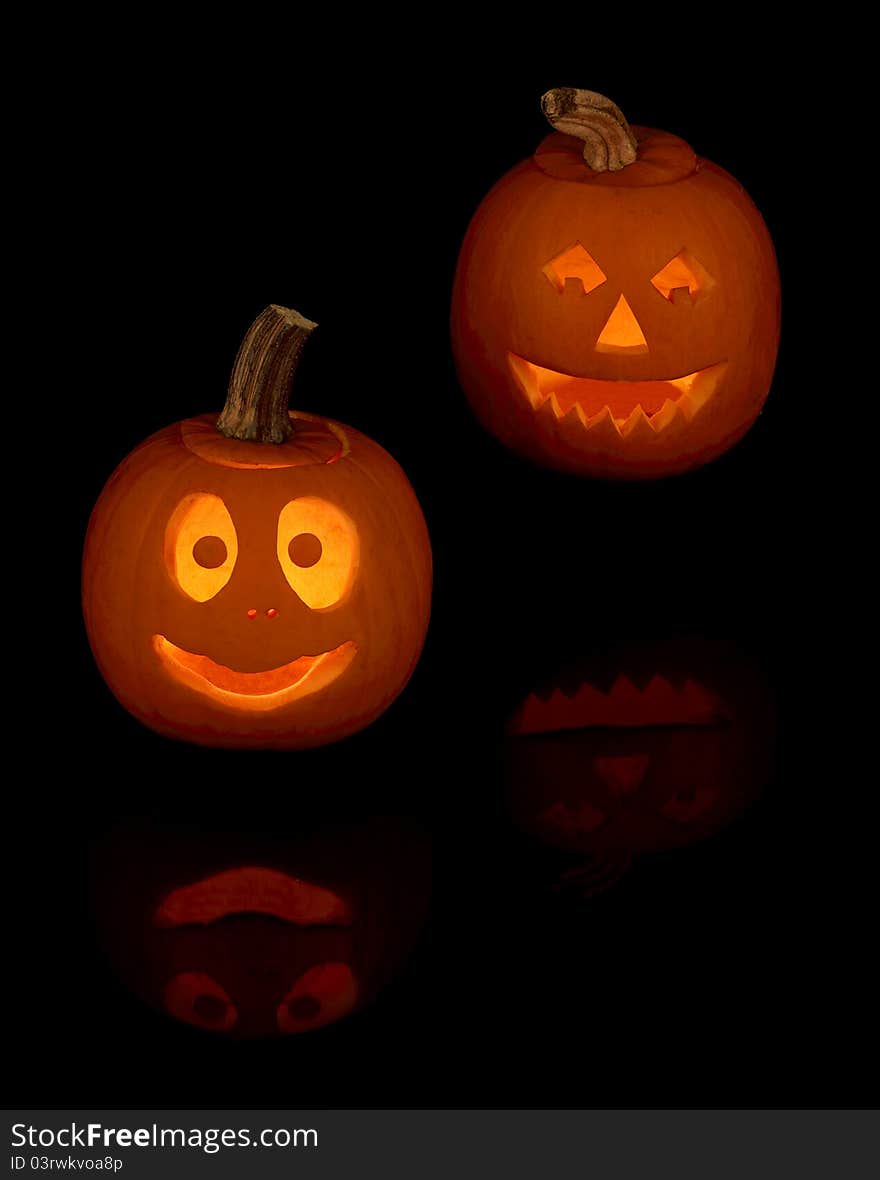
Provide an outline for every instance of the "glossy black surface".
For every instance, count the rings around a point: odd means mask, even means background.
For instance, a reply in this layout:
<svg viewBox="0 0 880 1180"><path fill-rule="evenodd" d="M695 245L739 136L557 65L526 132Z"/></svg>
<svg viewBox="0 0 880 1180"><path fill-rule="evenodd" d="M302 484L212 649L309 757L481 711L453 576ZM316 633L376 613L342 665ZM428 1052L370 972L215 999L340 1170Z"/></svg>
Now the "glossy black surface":
<svg viewBox="0 0 880 1180"><path fill-rule="evenodd" d="M361 61L335 92L304 45L260 87L236 84L224 67L171 55L161 78L116 66L83 78L59 116L57 167L77 185L57 211L59 302L81 323L65 355L57 413L86 393L96 418L68 447L59 428L44 444L53 457L53 586L46 592L53 689L29 717L31 758L9 805L14 931L9 958L7 1070L15 1070L19 1105L318 1106L846 1105L864 1100L868 1077L851 1050L867 1011L860 948L869 916L864 895L834 896L848 862L846 838L828 835L841 812L834 785L799 770L812 738L798 731L759 800L734 823L701 843L638 860L618 885L589 900L551 888L557 866L507 818L500 742L506 716L552 662L606 643L683 634L721 638L743 649L773 692L802 673L791 659L793 556L801 540L798 496L786 468L807 386L796 371L798 293L788 303L787 266L796 264L798 226L770 138L750 134L737 100L743 57L732 50L700 73L699 95L650 46L621 64L588 65L578 53L537 66L524 43L513 56L424 66L430 84L417 112L406 107L418 75L413 63ZM292 305L321 324L302 361L294 404L351 423L378 440L402 463L420 497L433 539L436 574L433 619L424 656L406 692L372 728L342 745L297 755L216 752L171 743L141 728L111 697L92 662L78 610L78 562L89 511L111 470L140 440L169 422L220 407L240 335L268 301ZM636 484L582 482L533 467L507 453L476 424L456 383L448 342L448 300L458 246L479 199L502 173L532 151L545 131L537 100L545 89L568 81L609 93L633 121L670 129L738 177L764 214L777 246L783 278L783 343L767 410L740 445L705 469L667 481ZM301 810L414 814L432 832L435 862L431 919L408 966L369 1009L336 1028L284 1042L231 1045L166 1022L125 991L103 960L87 905L88 847L116 818L152 812L276 832L295 826ZM774 46L750 49L749 68L775 104L788 101Z"/></svg>

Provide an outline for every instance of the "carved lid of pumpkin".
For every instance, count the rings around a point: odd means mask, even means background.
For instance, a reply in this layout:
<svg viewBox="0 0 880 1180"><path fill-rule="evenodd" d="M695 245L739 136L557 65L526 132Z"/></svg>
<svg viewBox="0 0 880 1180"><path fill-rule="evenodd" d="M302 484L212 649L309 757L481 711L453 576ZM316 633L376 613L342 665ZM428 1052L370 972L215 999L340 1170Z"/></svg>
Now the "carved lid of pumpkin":
<svg viewBox="0 0 880 1180"><path fill-rule="evenodd" d="M283 443L269 445L261 442L228 438L216 429L217 414L207 414L192 418L170 428L170 432L178 432L183 444L205 461L219 466L264 470L332 463L347 456L351 449L348 433L336 422L300 411L287 411L294 431Z"/></svg>

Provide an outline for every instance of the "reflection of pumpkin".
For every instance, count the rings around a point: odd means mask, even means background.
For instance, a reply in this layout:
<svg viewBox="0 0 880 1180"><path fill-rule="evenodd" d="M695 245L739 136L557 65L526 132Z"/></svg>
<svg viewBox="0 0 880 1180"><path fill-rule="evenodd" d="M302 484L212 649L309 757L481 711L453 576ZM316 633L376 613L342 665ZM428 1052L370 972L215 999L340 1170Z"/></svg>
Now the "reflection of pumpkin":
<svg viewBox="0 0 880 1180"><path fill-rule="evenodd" d="M467 233L459 259L452 304L453 345L461 384L480 420L504 443L537 462L579 474L625 478L650 477L683 471L711 460L743 435L759 413L770 386L778 342L779 288L774 251L761 216L735 179L671 134L629 125L609 100L585 91L551 91L544 99L544 111L555 128L533 155L502 178L482 202Z"/></svg>
<svg viewBox="0 0 880 1180"><path fill-rule="evenodd" d="M726 645L678 641L619 651L600 661L586 662L561 677L566 689L553 686L529 696L512 716L505 745L507 797L511 814L519 826L546 844L625 866L635 855L692 844L723 828L745 809L766 783L771 757L772 713L766 688L754 665Z"/></svg>
<svg viewBox="0 0 880 1180"><path fill-rule="evenodd" d="M337 1021L365 1003L387 983L409 951L424 916L428 886L428 847L421 831L402 821L376 820L315 830L292 839L174 833L145 828L119 829L96 851L92 895L108 953L121 979L143 1000L185 1023L240 1038L309 1031Z"/></svg>
<svg viewBox="0 0 880 1180"><path fill-rule="evenodd" d="M271 307L255 321L238 355L225 411L216 425L209 415L175 424L148 439L121 464L103 491L90 521L83 566L83 605L90 641L102 674L123 705L143 722L164 734L211 745L292 748L323 744L358 730L378 716L402 689L419 657L430 611L431 550L420 508L403 471L379 445L345 425L286 410L287 391L298 352L313 325L287 309Z"/></svg>

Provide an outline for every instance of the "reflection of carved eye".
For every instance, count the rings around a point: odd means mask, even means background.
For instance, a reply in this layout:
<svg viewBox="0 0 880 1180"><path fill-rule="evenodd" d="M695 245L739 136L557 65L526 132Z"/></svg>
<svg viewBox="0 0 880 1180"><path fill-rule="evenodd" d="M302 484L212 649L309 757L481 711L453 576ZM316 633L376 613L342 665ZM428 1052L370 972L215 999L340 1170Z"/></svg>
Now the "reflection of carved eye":
<svg viewBox="0 0 880 1180"><path fill-rule="evenodd" d="M215 1031L226 1031L236 1023L238 1016L236 1009L226 992L209 976L200 972L187 972L178 975L168 982L164 991L165 1005L170 1014L181 1021Z"/></svg>
<svg viewBox="0 0 880 1180"><path fill-rule="evenodd" d="M691 790L683 789L677 792L659 808L659 814L674 822L685 825L693 822L714 807L718 797L718 793L714 788L701 786Z"/></svg>
<svg viewBox="0 0 880 1180"><path fill-rule="evenodd" d="M544 273L553 285L560 293L564 291L566 277L580 279L585 295L606 281L607 277L592 257L580 243L575 244L555 257L542 268Z"/></svg>
<svg viewBox="0 0 880 1180"><path fill-rule="evenodd" d="M229 580L236 562L238 549L236 532L230 515L222 499L210 493L196 493L184 497L171 516L165 533L165 554L166 566L183 591L198 602L204 602L215 596Z"/></svg>
<svg viewBox="0 0 880 1180"><path fill-rule="evenodd" d="M279 1005L277 1011L278 1028L285 1033L295 1033L317 1028L340 1019L352 1010L356 1002L358 990L356 981L348 965L340 962L327 962L311 968L299 978Z"/></svg>
<svg viewBox="0 0 880 1180"><path fill-rule="evenodd" d="M707 293L714 285L714 281L702 265L686 249L682 249L651 279L651 283L660 294L672 302L675 290L687 289L693 302Z"/></svg>
<svg viewBox="0 0 880 1180"><path fill-rule="evenodd" d="M292 589L311 609L322 610L338 604L349 592L357 570L359 555L359 540L354 522L340 509L328 501L315 497L302 497L289 502L281 511L278 524L277 555L284 574Z"/></svg>

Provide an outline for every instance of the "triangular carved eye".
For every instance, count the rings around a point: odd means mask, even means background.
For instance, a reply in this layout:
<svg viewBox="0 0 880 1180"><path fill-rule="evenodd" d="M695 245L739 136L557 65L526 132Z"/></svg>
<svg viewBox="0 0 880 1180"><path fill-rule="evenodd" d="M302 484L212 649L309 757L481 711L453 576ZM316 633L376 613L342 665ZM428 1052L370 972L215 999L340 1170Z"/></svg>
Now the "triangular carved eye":
<svg viewBox="0 0 880 1180"><path fill-rule="evenodd" d="M673 295L676 290L687 289L693 303L699 297L705 295L714 285L715 281L693 255L683 248L651 279L651 283L663 297L673 302Z"/></svg>
<svg viewBox="0 0 880 1180"><path fill-rule="evenodd" d="M605 282L607 277L592 257L579 241L550 260L542 269L549 280L560 294L564 291L567 278L580 279L585 295Z"/></svg>

